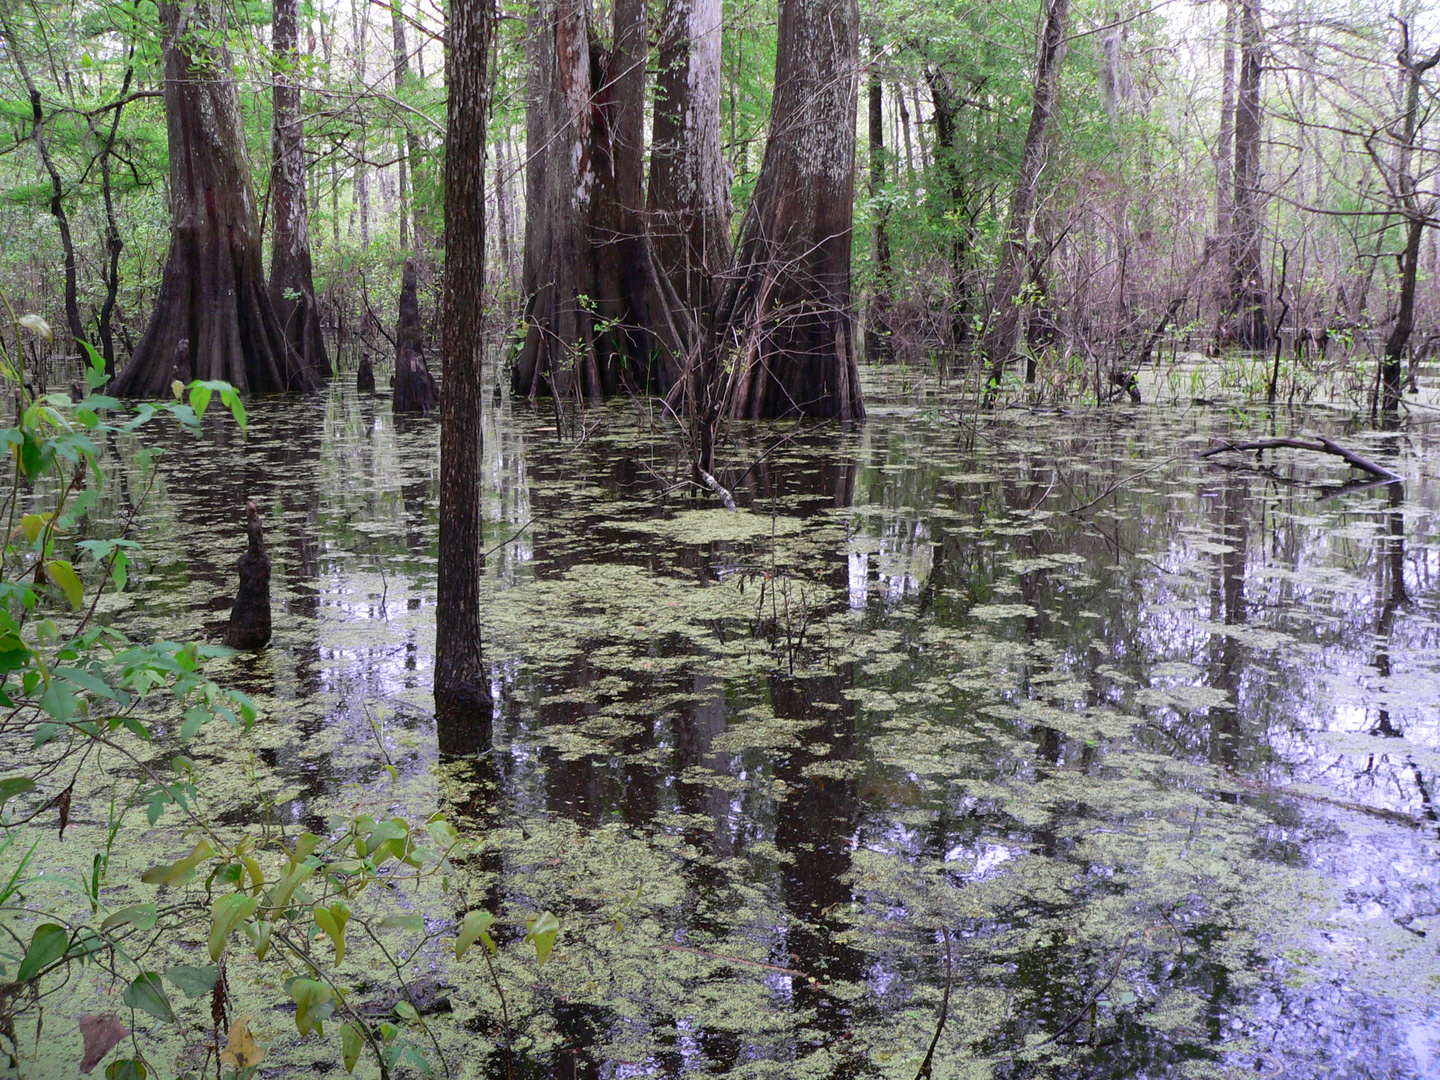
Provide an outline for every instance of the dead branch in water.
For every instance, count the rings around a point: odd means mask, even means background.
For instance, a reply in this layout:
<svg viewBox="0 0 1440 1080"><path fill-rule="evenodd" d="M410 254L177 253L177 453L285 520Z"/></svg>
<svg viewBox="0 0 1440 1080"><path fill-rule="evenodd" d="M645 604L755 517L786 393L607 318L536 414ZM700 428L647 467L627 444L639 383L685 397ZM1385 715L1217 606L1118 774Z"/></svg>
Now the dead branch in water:
<svg viewBox="0 0 1440 1080"><path fill-rule="evenodd" d="M1200 455L1203 459L1225 452L1241 452L1283 448L1293 448L1329 454L1340 457L1354 467L1390 482L1402 481L1404 477L1344 447L1320 434L1313 440L1290 438L1273 438L1241 443L1226 442L1214 447Z"/></svg>

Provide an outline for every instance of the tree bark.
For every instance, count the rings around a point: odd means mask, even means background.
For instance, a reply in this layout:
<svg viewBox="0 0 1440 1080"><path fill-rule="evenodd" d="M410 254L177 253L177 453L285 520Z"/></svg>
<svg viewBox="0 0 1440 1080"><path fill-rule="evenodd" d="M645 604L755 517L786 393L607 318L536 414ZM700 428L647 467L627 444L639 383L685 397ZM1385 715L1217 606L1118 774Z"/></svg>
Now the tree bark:
<svg viewBox="0 0 1440 1080"><path fill-rule="evenodd" d="M492 29L491 0L451 0L446 38L448 91L445 184L445 271L443 295L442 375L445 389L441 412L441 458L434 692L440 748L469 747L475 742L466 735L489 723L491 704L481 658L479 585L483 565L481 511L482 371L486 134L489 99L488 62Z"/></svg>
<svg viewBox="0 0 1440 1080"><path fill-rule="evenodd" d="M737 265L716 319L724 341L738 353L727 383L724 408L732 418L753 418L803 415L851 420L865 416L859 384L851 294L851 258L858 65L858 10L855 0L783 0L780 5L775 86L767 145L751 205L742 224Z"/></svg>
<svg viewBox="0 0 1440 1080"><path fill-rule="evenodd" d="M643 214L643 94L646 45L644 0L618 0L613 9L616 48L608 53L591 34L588 0L539 0L530 42L527 120L526 219L526 237L522 288L526 296L527 335L512 372L513 392L522 396L578 394L593 401L624 388L650 388L655 381L650 362L656 342L649 330Z"/></svg>
<svg viewBox="0 0 1440 1080"><path fill-rule="evenodd" d="M272 130L273 168L270 193L273 218L269 296L287 340L308 369L327 374L330 367L322 332L312 273L301 99L301 92L293 77L298 58L297 0L273 0L273 46L276 64L273 89Z"/></svg>
<svg viewBox="0 0 1440 1080"><path fill-rule="evenodd" d="M957 217L950 225L949 257L952 280L951 313L951 344L956 350L964 348L970 337L971 285L969 281L970 263L973 247L971 233L973 220L959 139L959 118L963 100L955 92L948 74L939 68L927 66L925 73L934 109L936 163L943 177L949 208Z"/></svg>
<svg viewBox="0 0 1440 1080"><path fill-rule="evenodd" d="M223 44L224 17L218 0L203 0L191 6L166 1L158 5L163 37L172 237L156 309L125 370L115 379L110 392L120 396L156 397L167 393L178 343L189 340L196 378L225 379L242 392L314 391L323 381L323 374L308 366L288 343L266 289L256 206L229 53Z"/></svg>
<svg viewBox="0 0 1440 1080"><path fill-rule="evenodd" d="M1038 184L1046 155L1047 133L1054 108L1058 80L1064 53L1068 0L1048 0L1035 72L1031 114L1023 150L1020 173L1012 197L1000 262L990 294L990 311L981 348L990 368L990 385L986 399L992 401L1005 367L1016 353L1022 309L1022 289L1030 270L1027 253L1029 229L1037 201Z"/></svg>
<svg viewBox="0 0 1440 1080"><path fill-rule="evenodd" d="M721 151L722 7L720 0L667 0L662 18L653 120L649 196L650 225L657 262L694 319L700 320L713 308L719 279L730 267L730 175Z"/></svg>
<svg viewBox="0 0 1440 1080"><path fill-rule="evenodd" d="M1263 53L1260 0L1235 0L1239 7L1240 37L1240 66L1236 94L1234 182L1230 237L1229 305L1220 337L1222 344L1232 344L1244 349L1264 349L1269 335L1261 257L1263 196L1260 188L1262 119L1261 88Z"/></svg>

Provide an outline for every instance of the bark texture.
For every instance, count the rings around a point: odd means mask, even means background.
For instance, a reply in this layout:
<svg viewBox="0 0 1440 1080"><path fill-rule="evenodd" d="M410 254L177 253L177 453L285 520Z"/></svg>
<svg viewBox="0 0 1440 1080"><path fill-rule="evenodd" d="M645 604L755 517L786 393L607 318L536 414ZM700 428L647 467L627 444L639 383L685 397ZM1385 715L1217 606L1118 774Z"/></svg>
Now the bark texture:
<svg viewBox="0 0 1440 1080"><path fill-rule="evenodd" d="M306 173L300 88L293 77L298 57L297 0L274 0L272 29L276 68L273 87L272 134L273 168L270 193L273 219L269 296L287 340L308 370L328 374L330 366L323 337L313 281L307 199Z"/></svg>
<svg viewBox="0 0 1440 1080"><path fill-rule="evenodd" d="M1040 40L1035 75L1030 119L1023 148L1021 166L1010 205L1001 257L990 295L990 310L981 347L990 369L991 381L988 396L993 398L1006 365L1014 357L1019 339L1023 305L1022 289L1032 270L1028 255L1030 230L1038 199L1038 185L1046 158L1047 134L1053 114L1060 70L1064 55L1068 0L1048 0Z"/></svg>
<svg viewBox="0 0 1440 1080"><path fill-rule="evenodd" d="M434 693L440 749L475 746L475 731L489 729L491 702L482 664L479 618L479 586L483 562L481 512L483 283L485 264L485 138L489 99L488 61L492 28L490 0L451 0L446 38L448 91L445 184L445 269L443 302L442 375L446 386L441 415L441 454Z"/></svg>
<svg viewBox="0 0 1440 1080"><path fill-rule="evenodd" d="M716 281L730 268L730 174L721 152L721 65L722 5L720 0L666 0L660 31L652 139L648 205L655 258L692 318L701 318L716 302Z"/></svg>
<svg viewBox="0 0 1440 1080"><path fill-rule="evenodd" d="M657 342L649 328L646 248L643 237L643 138L646 23L644 0L618 0L613 8L615 48L607 51L592 34L588 0L539 0L530 35L527 122L526 215L523 283L527 335L512 372L512 391L521 396L577 394L593 401L624 388L650 388L658 376L651 364Z"/></svg>
<svg viewBox="0 0 1440 1080"><path fill-rule="evenodd" d="M851 249L858 67L858 11L855 0L782 0L779 17L776 76L769 137L751 205L742 225L737 265L719 309L717 324L737 355L726 382L725 407L733 418L752 418L803 415L849 420L864 417L857 367L851 292Z"/></svg>
<svg viewBox="0 0 1440 1080"><path fill-rule="evenodd" d="M1220 343L1247 349L1263 349L1268 342L1269 334L1261 256L1261 236L1263 220L1263 194L1261 190L1261 155L1262 115L1261 90L1263 54L1260 0L1237 0L1240 26L1240 62L1236 91L1234 135L1234 192L1231 212L1229 298L1226 321L1221 330Z"/></svg>
<svg viewBox="0 0 1440 1080"><path fill-rule="evenodd" d="M196 377L226 380L245 393L315 390L323 380L322 373L308 366L288 343L265 285L257 212L228 50L223 46L224 16L219 0L202 0L194 5L160 2L165 80L165 105L169 151L172 237L156 309L125 370L112 383L111 392L120 396L155 397L168 393L173 356L180 339L189 339Z"/></svg>

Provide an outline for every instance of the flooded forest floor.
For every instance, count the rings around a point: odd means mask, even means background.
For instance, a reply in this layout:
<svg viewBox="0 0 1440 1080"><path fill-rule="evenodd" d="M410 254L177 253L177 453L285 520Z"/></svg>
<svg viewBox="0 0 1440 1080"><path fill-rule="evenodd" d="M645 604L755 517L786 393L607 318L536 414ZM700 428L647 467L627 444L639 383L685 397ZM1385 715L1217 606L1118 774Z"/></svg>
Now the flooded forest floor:
<svg viewBox="0 0 1440 1080"><path fill-rule="evenodd" d="M1337 412L1155 405L970 413L869 371L870 420L856 428L778 424L743 431L723 476L740 508L683 487L671 436L646 402L618 401L573 419L508 399L486 404L484 639L494 710L442 758L430 712L438 462L436 421L393 418L387 399L357 396L349 379L315 398L253 401L248 437L219 422L204 441L170 440L130 591L106 602L131 637L202 637L229 609L245 499L255 499L269 527L276 632L269 650L217 663L212 676L255 696L263 717L248 735L211 725L187 750L217 790L215 821L326 833L333 815L442 812L482 845L455 873L511 926L548 908L564 927L545 968L501 948L508 1031L484 968L458 964L438 939L399 958L416 979L436 981L450 1005L424 1020L453 1077L914 1077L933 1040L933 1077L1425 1077L1440 1069L1440 818L1433 797L1440 759L1440 412L1415 411L1384 431ZM267 1053L261 1075L344 1076L334 1045L298 1036L280 987L247 981L238 963L230 975ZM1343 461L1297 451L1199 460L1212 440L1323 432L1406 477L1402 484L1353 487ZM69 1016L94 1009L88 974L51 1008L48 1058L26 1076L72 1076L80 1039ZM180 828L164 821L114 857L115 905ZM125 446L112 447L102 522L124 514L133 480ZM76 795L71 829L103 830L107 813ZM382 998L387 985L357 968L354 993ZM461 908L423 911L433 930ZM68 848L55 844L44 855L63 872Z"/></svg>

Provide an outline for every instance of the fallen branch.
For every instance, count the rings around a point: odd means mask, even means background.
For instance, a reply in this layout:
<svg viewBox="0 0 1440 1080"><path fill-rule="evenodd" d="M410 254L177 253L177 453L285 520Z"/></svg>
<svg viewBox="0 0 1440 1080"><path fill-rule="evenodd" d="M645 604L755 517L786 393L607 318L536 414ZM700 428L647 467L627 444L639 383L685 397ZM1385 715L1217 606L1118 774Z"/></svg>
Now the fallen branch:
<svg viewBox="0 0 1440 1080"><path fill-rule="evenodd" d="M696 469L708 488L720 497L726 509L730 511L737 511L737 506L731 493L709 472L697 465Z"/></svg>
<svg viewBox="0 0 1440 1080"><path fill-rule="evenodd" d="M797 978L805 979L813 983L818 980L800 971L742 957L718 953L698 948L662 942L661 947L669 951L682 952L724 962L755 967Z"/></svg>
<svg viewBox="0 0 1440 1080"><path fill-rule="evenodd" d="M1242 452L1281 448L1294 448L1329 454L1340 457L1354 467L1390 482L1398 482L1403 480L1402 476L1344 447L1324 436L1316 436L1313 441L1293 438L1274 438L1241 443L1226 442L1201 454L1202 459L1226 452Z"/></svg>
<svg viewBox="0 0 1440 1080"><path fill-rule="evenodd" d="M932 1076L933 1057L947 1019L952 980L951 939L947 928L941 927L946 950L946 981L937 1025L926 1053L917 1072L915 1080L929 1080Z"/></svg>

